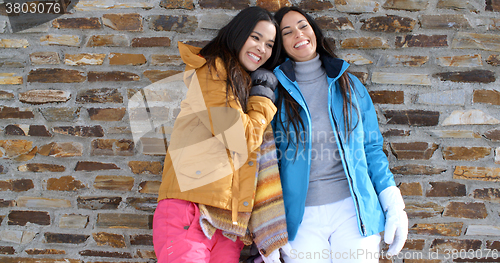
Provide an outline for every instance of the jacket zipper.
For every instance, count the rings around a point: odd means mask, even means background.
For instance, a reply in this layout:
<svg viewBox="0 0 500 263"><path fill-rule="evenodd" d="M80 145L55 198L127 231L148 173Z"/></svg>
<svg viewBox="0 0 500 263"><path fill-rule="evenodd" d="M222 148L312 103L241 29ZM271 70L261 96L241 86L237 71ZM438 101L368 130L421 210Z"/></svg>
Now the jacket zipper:
<svg viewBox="0 0 500 263"><path fill-rule="evenodd" d="M335 133L337 137L340 142L340 145L344 161L346 160L344 148L343 143L341 136L338 135L339 131L339 129L335 115L331 106L331 89L329 89L330 98L329 103L330 110L332 118L335 128L337 132ZM354 190L354 189L352 189L354 196L355 200L355 204L358 212L358 217L361 224L361 230L364 236L366 236L366 233L365 228L363 222L361 218L361 212L359 206L358 198ZM351 187L353 188L353 180L347 167L347 162L346 164L347 176L349 180Z"/></svg>

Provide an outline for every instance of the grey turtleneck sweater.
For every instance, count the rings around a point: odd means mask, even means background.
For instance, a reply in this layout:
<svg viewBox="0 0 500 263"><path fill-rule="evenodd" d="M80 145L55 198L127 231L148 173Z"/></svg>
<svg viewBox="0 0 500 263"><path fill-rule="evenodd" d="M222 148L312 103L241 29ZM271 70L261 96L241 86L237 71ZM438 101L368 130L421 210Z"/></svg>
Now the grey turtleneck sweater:
<svg viewBox="0 0 500 263"><path fill-rule="evenodd" d="M329 204L347 198L350 194L347 179L341 161L336 141L336 137L333 132L329 116L328 103L328 85L326 72L318 55L314 59L304 62L294 62L294 69L297 82L305 100L311 116L312 134L311 163L309 185L306 201L306 206L315 206Z"/></svg>

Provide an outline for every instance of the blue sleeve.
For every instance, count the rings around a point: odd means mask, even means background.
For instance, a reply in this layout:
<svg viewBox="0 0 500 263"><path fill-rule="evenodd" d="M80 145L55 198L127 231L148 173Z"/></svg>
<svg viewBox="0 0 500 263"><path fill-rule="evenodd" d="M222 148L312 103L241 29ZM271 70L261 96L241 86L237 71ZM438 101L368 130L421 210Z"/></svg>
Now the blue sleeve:
<svg viewBox="0 0 500 263"><path fill-rule="evenodd" d="M363 125L364 139L364 148L366 156L369 176L374 187L377 193L378 194L388 187L391 186L395 186L394 176L393 175L389 168L389 162L383 150L383 138L378 125L378 118L373 103L365 86L354 75L349 74L351 81L355 88L355 92L359 105Z"/></svg>

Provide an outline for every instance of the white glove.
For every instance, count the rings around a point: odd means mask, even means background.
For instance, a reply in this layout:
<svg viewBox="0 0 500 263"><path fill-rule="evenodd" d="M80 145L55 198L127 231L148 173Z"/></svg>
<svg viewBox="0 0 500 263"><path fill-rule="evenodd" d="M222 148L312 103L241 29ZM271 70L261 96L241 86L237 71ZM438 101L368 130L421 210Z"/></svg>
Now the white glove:
<svg viewBox="0 0 500 263"><path fill-rule="evenodd" d="M385 213L386 218L384 236L384 242L390 245L387 252L388 256L393 256L399 253L403 247L406 241L408 233L408 220L406 212L404 211L405 205L402 197L399 188L394 185L383 190L379 195L379 200Z"/></svg>
<svg viewBox="0 0 500 263"><path fill-rule="evenodd" d="M280 249L277 249L272 252L266 257L261 254L261 257L265 263L281 263L280 258ZM284 246L280 247L284 254L285 254L290 257L291 255L291 245L287 242Z"/></svg>

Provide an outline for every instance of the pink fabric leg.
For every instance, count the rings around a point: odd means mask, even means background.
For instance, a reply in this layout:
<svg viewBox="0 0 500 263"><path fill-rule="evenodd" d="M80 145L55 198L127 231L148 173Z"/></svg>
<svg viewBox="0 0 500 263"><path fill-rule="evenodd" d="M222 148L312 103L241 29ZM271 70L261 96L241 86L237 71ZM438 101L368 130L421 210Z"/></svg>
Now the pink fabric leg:
<svg viewBox="0 0 500 263"><path fill-rule="evenodd" d="M159 263L208 263L210 258L210 252L208 248L211 247L210 240L204 236L199 225L199 211L196 204L182 200L170 199L166 199L159 202L154 215L153 222L153 237L154 249Z"/></svg>
<svg viewBox="0 0 500 263"><path fill-rule="evenodd" d="M213 243L213 247L211 251L210 259L210 263L238 263L240 257L241 251L244 246L243 242L238 239L234 242L221 234L223 233L219 230L217 230L212 238Z"/></svg>

